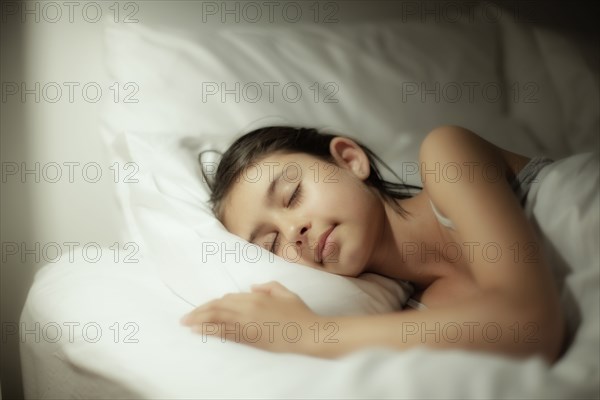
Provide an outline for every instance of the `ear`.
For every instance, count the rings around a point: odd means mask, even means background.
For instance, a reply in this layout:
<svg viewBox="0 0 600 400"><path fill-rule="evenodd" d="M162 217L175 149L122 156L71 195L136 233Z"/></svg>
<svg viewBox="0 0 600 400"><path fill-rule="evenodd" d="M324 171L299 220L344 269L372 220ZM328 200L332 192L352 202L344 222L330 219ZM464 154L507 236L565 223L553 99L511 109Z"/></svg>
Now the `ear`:
<svg viewBox="0 0 600 400"><path fill-rule="evenodd" d="M330 152L338 165L343 168L348 169L354 173L359 179L364 180L370 175L370 163L367 155L359 145L351 139L344 137L336 137L330 141Z"/></svg>

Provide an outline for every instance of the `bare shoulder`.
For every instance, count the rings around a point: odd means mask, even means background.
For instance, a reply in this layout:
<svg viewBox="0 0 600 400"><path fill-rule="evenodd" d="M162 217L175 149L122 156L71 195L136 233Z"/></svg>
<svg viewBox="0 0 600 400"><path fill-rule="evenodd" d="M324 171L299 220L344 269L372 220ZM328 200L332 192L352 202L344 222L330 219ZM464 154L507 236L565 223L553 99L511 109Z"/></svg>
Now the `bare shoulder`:
<svg viewBox="0 0 600 400"><path fill-rule="evenodd" d="M428 134L423 141L420 148L420 158L425 153L430 153L453 151L463 149L475 149L483 156L487 157L489 164L488 169L496 167L505 171L505 177L509 180L519 172L531 159L527 156L499 147L483 138L477 134L464 128L456 126L442 126L435 129Z"/></svg>
<svg viewBox="0 0 600 400"><path fill-rule="evenodd" d="M514 253L514 249L534 245L539 248L538 239L535 234L508 182L510 176L515 174L529 161L527 157L500 148L467 129L453 126L445 126L433 130L424 140L421 146L419 155L423 188L437 209L454 223L455 229L453 234L464 248L464 254L471 254L468 246L479 246L480 249L493 247L501 257L493 258L487 253L477 252L466 260L476 280L481 287L500 287L521 286L525 282L531 285L535 280L534 275L524 280L520 271L541 272L544 262L541 257L536 260L540 268L534 268L525 264L525 260L512 258L509 255Z"/></svg>

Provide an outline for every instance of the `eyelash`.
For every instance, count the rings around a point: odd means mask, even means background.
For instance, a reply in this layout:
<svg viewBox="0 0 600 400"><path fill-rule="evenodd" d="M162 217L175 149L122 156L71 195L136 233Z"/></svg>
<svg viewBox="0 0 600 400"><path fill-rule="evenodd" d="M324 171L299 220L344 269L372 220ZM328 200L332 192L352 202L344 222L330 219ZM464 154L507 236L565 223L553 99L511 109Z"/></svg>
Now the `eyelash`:
<svg viewBox="0 0 600 400"><path fill-rule="evenodd" d="M299 184L292 195L289 202L286 208L290 208L290 206L295 206L299 205L300 202L302 197L302 191L301 184ZM275 238L274 239L273 244L269 250L270 252L275 253L275 248L279 234L276 234Z"/></svg>
<svg viewBox="0 0 600 400"><path fill-rule="evenodd" d="M296 206L297 205L300 203L302 193L301 184L299 184L296 189L292 195L288 204L288 208L292 205Z"/></svg>

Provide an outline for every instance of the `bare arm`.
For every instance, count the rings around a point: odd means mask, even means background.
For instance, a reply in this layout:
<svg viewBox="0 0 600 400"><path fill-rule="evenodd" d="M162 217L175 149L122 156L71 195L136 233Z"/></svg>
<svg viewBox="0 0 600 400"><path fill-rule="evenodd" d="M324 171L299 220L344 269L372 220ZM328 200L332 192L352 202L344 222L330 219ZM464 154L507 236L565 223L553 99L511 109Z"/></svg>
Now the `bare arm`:
<svg viewBox="0 0 600 400"><path fill-rule="evenodd" d="M516 357L525 357L540 353L550 363L556 359L557 354L549 344L545 336L552 336L554 327L530 312L526 307L516 309L509 305L502 295L489 292L459 304L421 311L407 311L391 314L372 315L361 317L348 317L322 318L318 325L321 329L318 336L311 334L307 343L305 352L316 356L334 358L355 350L371 346L382 346L400 350L422 345L434 348L459 348L469 350L478 350L504 354Z"/></svg>

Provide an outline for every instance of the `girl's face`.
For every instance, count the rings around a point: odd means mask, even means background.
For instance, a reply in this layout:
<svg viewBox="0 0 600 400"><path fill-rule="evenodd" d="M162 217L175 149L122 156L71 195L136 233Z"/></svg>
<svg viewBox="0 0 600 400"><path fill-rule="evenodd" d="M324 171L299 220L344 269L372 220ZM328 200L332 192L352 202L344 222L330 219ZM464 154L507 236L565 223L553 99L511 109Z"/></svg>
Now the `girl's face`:
<svg viewBox="0 0 600 400"><path fill-rule="evenodd" d="M328 163L308 154L300 153L287 154L277 153L269 155L246 169L225 199L223 217L223 223L229 231L278 255L286 260L325 270L332 273L349 276L359 276L373 258L375 247L382 234L385 217L383 201L376 192L364 183L369 174L369 163L366 155L359 146L350 139L338 137L331 141L330 151L335 160L335 164Z"/></svg>

